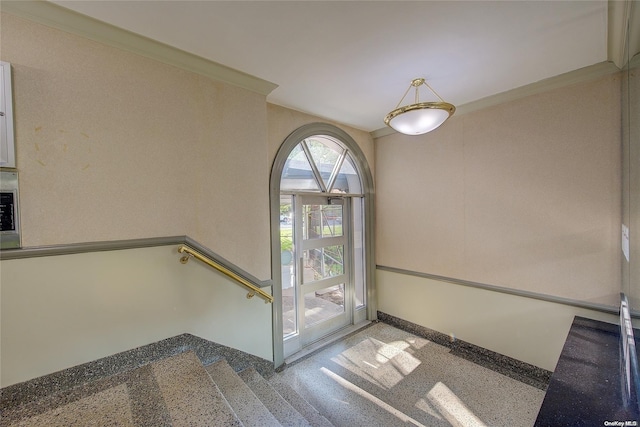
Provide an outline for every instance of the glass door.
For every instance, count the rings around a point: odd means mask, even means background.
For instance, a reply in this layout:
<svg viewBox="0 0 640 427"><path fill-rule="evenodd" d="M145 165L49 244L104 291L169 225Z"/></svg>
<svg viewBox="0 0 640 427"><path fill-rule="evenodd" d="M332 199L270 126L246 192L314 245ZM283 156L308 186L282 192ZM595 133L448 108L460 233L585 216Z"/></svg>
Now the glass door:
<svg viewBox="0 0 640 427"><path fill-rule="evenodd" d="M373 185L364 154L348 134L331 125L316 123L303 126L290 135L279 150L273 165L270 186L271 202L273 289L276 300L274 307L274 360L279 366L288 357L319 341L340 329L375 317L375 301L367 301L369 283L373 285L373 256L367 249L372 247L369 237L371 232L369 220L374 208L368 195L373 196ZM360 171L365 171L364 181Z"/></svg>
<svg viewBox="0 0 640 427"><path fill-rule="evenodd" d="M285 341L285 354L289 355L318 340L352 323L353 299L353 289L351 277L351 252L349 198L299 195L293 197L293 235L294 257L291 261L293 274L290 273L292 288L289 292L292 306L284 328L290 332L290 336Z"/></svg>

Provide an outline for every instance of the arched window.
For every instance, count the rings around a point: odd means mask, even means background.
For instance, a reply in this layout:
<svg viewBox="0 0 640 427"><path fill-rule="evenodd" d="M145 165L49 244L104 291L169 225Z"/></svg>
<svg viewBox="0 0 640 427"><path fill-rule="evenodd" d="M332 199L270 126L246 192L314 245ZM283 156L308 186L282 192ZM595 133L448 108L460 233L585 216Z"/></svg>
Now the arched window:
<svg viewBox="0 0 640 427"><path fill-rule="evenodd" d="M301 141L290 153L285 164L281 177L281 191L305 191L326 193L347 194L362 194L362 185L351 154L343 144L330 137L323 135L315 135Z"/></svg>
<svg viewBox="0 0 640 427"><path fill-rule="evenodd" d="M375 303L369 296L373 290L373 249L372 238L373 186L371 174L362 151L350 136L338 128L327 124L315 123L298 129L284 141L274 162L271 178L272 245L274 287L274 357L278 366L288 356L323 338L362 321L375 318Z"/></svg>

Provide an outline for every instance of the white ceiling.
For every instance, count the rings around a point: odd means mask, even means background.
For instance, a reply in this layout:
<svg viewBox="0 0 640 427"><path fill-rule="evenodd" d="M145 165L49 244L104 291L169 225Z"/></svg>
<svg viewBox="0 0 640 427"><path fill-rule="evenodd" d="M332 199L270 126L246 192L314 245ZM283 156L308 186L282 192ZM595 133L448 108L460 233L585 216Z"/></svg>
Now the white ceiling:
<svg viewBox="0 0 640 427"><path fill-rule="evenodd" d="M87 0L83 1L53 1L59 5L279 85L266 99L270 102L370 131L384 127L383 117L396 106L413 78L424 77L445 100L458 106L564 73L607 61L608 1L246 1L111 1Z"/></svg>

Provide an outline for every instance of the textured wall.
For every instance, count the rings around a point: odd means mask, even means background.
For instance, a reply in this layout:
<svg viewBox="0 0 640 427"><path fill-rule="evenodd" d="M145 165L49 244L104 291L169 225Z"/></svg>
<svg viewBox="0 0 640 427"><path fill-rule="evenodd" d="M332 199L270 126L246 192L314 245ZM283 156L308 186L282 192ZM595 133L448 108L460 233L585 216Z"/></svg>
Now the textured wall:
<svg viewBox="0 0 640 427"><path fill-rule="evenodd" d="M187 332L270 360L272 356L271 307L258 297L248 300L246 290L231 280L200 263L192 261L185 265L180 264L176 246L159 247L0 261L2 276L0 322L2 329L0 336L2 369L0 387L23 381ZM229 319L233 319L233 328L229 328Z"/></svg>
<svg viewBox="0 0 640 427"><path fill-rule="evenodd" d="M379 295L379 310L389 314L513 358L553 371L563 347L575 315L615 323L619 320L616 315L588 309L454 284L431 279L378 270L376 276Z"/></svg>
<svg viewBox="0 0 640 427"><path fill-rule="evenodd" d="M620 207L621 200L620 79L616 75L543 93L453 118L440 129L420 137L393 135L376 139L377 223L377 264L387 266L580 300L613 303L620 288Z"/></svg>
<svg viewBox="0 0 640 427"><path fill-rule="evenodd" d="M270 279L267 130L265 97L142 57L3 13L1 31L1 58L13 65L17 163L19 171L23 247L94 241L113 240L175 235L188 235L261 279Z"/></svg>

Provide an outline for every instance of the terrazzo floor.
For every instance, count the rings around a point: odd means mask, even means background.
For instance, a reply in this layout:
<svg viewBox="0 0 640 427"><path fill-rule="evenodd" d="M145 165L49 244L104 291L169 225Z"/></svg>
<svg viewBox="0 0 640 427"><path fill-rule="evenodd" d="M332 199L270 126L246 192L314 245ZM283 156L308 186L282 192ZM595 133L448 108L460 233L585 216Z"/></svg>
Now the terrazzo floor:
<svg viewBox="0 0 640 427"><path fill-rule="evenodd" d="M328 425L327 418L335 427L391 426L533 426L545 393L545 372L511 376L512 366L503 371L494 363L482 366L482 357L474 361L456 345L449 346L436 335L425 335L412 329L412 333L381 322L372 324L288 366L284 371L274 374L272 369L262 369L271 363L248 355L242 356L227 348L186 334L4 389L0 397L0 427L92 425L99 426L211 426L211 419L217 420L213 425L227 426L240 425L240 420L233 411L221 402L233 401L232 392L242 380L237 377L227 383L218 367L233 374L254 365L289 402L298 399L294 390L317 409L304 408L305 418L318 426ZM251 421L246 425L278 425L269 414L262 414L257 422ZM267 383L254 368L241 372L255 384L259 380ZM219 384L213 384L206 370L211 370ZM298 419L284 425L308 425ZM277 410L283 403L270 402ZM225 365L231 361L234 369Z"/></svg>
<svg viewBox="0 0 640 427"><path fill-rule="evenodd" d="M289 384L321 412L336 426L468 426L533 426L545 394L543 390L506 376L453 354L450 349L383 323L377 323L289 367L277 375L278 379Z"/></svg>

